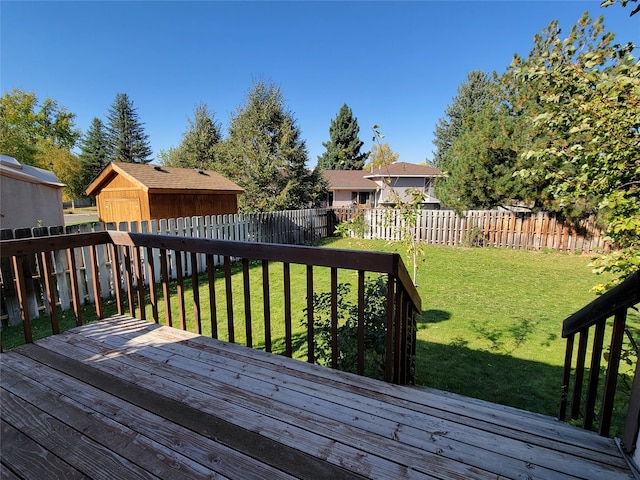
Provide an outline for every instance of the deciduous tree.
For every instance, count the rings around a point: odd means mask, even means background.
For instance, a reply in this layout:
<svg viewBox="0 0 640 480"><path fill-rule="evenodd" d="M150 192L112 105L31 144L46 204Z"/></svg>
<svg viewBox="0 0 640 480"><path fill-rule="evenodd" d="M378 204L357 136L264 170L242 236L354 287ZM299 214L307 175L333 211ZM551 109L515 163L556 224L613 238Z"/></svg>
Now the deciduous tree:
<svg viewBox="0 0 640 480"><path fill-rule="evenodd" d="M532 119L535 126L548 133L547 141L523 153L524 158L531 161L531 166L518 171L521 178L548 182L549 192L561 206L590 199L596 200L600 214L606 219L608 235L619 249L598 259L595 263L596 270L614 272L619 279L640 267L640 63L631 55L635 45L615 43L613 33L606 31L601 17L593 21L586 12L565 38L561 38L558 22L552 22L543 35L536 38L536 46L527 59L514 58L513 70L536 89L543 111Z"/></svg>
<svg viewBox="0 0 640 480"><path fill-rule="evenodd" d="M6 92L0 100L0 153L16 158L21 163L48 168L49 161L43 160L45 149L48 153L54 148L69 152L75 145L80 135L74 124L75 115L67 111L64 107L60 107L55 100L47 98L40 104L34 92L27 93L19 89L14 89L10 92Z"/></svg>
<svg viewBox="0 0 640 480"><path fill-rule="evenodd" d="M369 154L368 152L360 152L364 142L359 139L359 126L357 120L353 115L351 108L344 103L334 120L332 120L329 128L330 140L322 144L327 150L320 156L318 156L318 167L324 170L328 169L339 170L358 170L362 169Z"/></svg>
<svg viewBox="0 0 640 480"><path fill-rule="evenodd" d="M144 128L138 117L137 109L134 108L132 100L124 93L118 93L108 113L107 120L107 130L109 142L109 151L111 156L111 160L133 163L147 163L151 161L152 151L148 140L148 136L144 132Z"/></svg>
<svg viewBox="0 0 640 480"><path fill-rule="evenodd" d="M364 169L374 169L393 164L399 159L399 153L392 151L388 143L385 143L379 144L374 142L369 155L369 161Z"/></svg>

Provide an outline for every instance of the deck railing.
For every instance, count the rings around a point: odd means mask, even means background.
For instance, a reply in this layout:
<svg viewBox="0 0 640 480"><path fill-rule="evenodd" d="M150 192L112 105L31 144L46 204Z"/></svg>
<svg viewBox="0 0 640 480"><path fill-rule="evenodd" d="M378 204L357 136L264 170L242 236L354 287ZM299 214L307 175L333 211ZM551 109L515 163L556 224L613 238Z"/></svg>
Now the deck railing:
<svg viewBox="0 0 640 480"><path fill-rule="evenodd" d="M13 279L3 278L3 283L13 282L17 292L26 343L33 340L27 291L34 264L43 280L43 293L53 335L59 333L57 286L59 282L69 282L76 325L83 324L82 305L93 299L97 319L104 318L103 297L114 296L118 313L145 319L149 305L152 320L187 330L186 300L191 300L194 333L202 333L203 320L210 322L212 336L218 339L219 311L226 311L226 340L234 342L237 328L234 307L237 302L238 290L232 283L233 270L241 270L244 337L247 346L252 346L253 328L258 321L264 332L263 349L272 350L271 315L271 297L276 288L284 304L284 355L291 356L294 352L292 323L294 315L306 316L306 361L316 361L314 333L314 271L322 267L329 269L331 306L331 367L338 365L338 271L348 270L357 280L357 373L363 375L365 370L365 275L369 273L386 275L386 329L384 363L384 380L399 384L412 384L414 380L417 318L421 311L421 300L399 255L389 253L354 251L298 246L176 237L161 235L106 231L92 233L0 241L0 257L11 264ZM304 312L292 312L292 265L301 265L304 270L306 301ZM256 322L252 317L252 288L260 291L263 318ZM275 286L269 273L271 264L282 263L282 282ZM203 312L200 296L200 282L208 287L209 312ZM60 261L61 251L65 260L65 275L53 274L53 261ZM252 287L252 277L261 277L260 286ZM171 305L177 303L178 318L174 318ZM175 294L170 292L171 278L175 278ZM253 275L250 261L262 273ZM83 259L83 268L77 268L80 255ZM192 294L184 296L189 282ZM220 298L220 281L225 298Z"/></svg>
<svg viewBox="0 0 640 480"><path fill-rule="evenodd" d="M596 418L596 406L599 402L599 433L604 436L608 436L610 430L628 310L640 301L640 272L635 272L624 281L566 319L563 323L562 336L567 339L559 419L563 421L567 420L567 411L570 403L570 418L575 421L582 417L584 429L592 429ZM624 434L625 448L632 449L637 434L640 405L635 405L634 396L640 398L640 375L636 374L632 386L632 401L628 411ZM607 320L613 317L613 323L605 378L602 387L599 381ZM593 339L591 343L590 366L587 372L586 367L589 333L593 327ZM574 366L574 341L577 334L579 338ZM586 395L582 392L586 382ZM584 377L588 371L588 380ZM569 390L572 383L572 394Z"/></svg>

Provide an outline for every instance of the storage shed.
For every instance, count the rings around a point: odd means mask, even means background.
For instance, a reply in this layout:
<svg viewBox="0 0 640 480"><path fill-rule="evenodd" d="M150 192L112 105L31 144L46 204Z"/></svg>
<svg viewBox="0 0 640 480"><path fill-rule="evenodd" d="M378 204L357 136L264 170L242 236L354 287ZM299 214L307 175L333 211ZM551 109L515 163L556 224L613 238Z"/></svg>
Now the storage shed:
<svg viewBox="0 0 640 480"><path fill-rule="evenodd" d="M40 226L55 226L64 225L64 218L62 200L62 189L65 185L60 183L53 172L27 165L22 165L15 158L0 154L0 228L28 228Z"/></svg>
<svg viewBox="0 0 640 480"><path fill-rule="evenodd" d="M99 219L104 222L123 222L153 220L173 218L237 213L237 197L245 191L236 184L214 171L156 166L148 164L113 162L107 166L87 188L87 194L96 197Z"/></svg>

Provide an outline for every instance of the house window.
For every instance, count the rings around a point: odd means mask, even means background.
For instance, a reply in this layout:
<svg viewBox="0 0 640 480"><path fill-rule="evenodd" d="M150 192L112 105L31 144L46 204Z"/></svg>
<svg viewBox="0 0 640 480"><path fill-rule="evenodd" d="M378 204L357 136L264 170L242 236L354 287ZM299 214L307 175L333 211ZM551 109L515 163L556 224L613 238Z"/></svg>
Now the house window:
<svg viewBox="0 0 640 480"><path fill-rule="evenodd" d="M370 192L352 192L352 202L353 204L364 205L368 204L370 199Z"/></svg>

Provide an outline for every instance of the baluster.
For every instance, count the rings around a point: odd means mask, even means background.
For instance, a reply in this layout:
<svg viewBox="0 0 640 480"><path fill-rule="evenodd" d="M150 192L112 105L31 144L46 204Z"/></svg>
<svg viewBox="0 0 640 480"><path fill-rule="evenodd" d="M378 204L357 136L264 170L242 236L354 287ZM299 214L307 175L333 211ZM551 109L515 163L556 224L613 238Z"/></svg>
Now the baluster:
<svg viewBox="0 0 640 480"><path fill-rule="evenodd" d="M196 333L202 334L201 319L200 298L199 293L198 270L197 262L199 254L193 252L190 253L191 265L191 272L192 286L194 306L194 317Z"/></svg>
<svg viewBox="0 0 640 480"><path fill-rule="evenodd" d="M251 303L250 281L249 274L249 261L246 257L242 259L243 283L244 299L245 321L246 347L252 347L252 326Z"/></svg>
<svg viewBox="0 0 640 480"><path fill-rule="evenodd" d="M271 329L270 300L269 265L268 260L263 260L262 263L263 295L263 313L265 325L265 352L272 352Z"/></svg>
<svg viewBox="0 0 640 480"><path fill-rule="evenodd" d="M215 286L215 265L214 267L215 260L212 254L207 254L206 259L209 288L210 317L212 338L218 338L217 312Z"/></svg>
<svg viewBox="0 0 640 480"><path fill-rule="evenodd" d="M308 264L306 269L307 275L307 325L308 361L310 363L314 363L315 359L314 346L314 316L313 293L313 266Z"/></svg>
<svg viewBox="0 0 640 480"><path fill-rule="evenodd" d="M288 358L292 356L292 339L291 310L291 299L290 276L290 263L283 263L283 278L284 300L284 310L285 332L285 354Z"/></svg>
<svg viewBox="0 0 640 480"><path fill-rule="evenodd" d="M155 323L159 323L158 307L158 303L156 287L156 263L157 259L153 256L153 250L150 246L146 248L147 256L147 264L149 283L150 300L152 311L152 316Z"/></svg>
<svg viewBox="0 0 640 480"><path fill-rule="evenodd" d="M228 336L228 341L234 344L234 321L233 304L232 293L231 270L231 261L229 256L224 256L224 268L225 282L226 294L227 314Z"/></svg>
<svg viewBox="0 0 640 480"><path fill-rule="evenodd" d="M185 310L184 290L182 252L175 250L174 249L174 253L176 258L176 266L177 288L178 301L180 324L182 330L187 330Z"/></svg>

